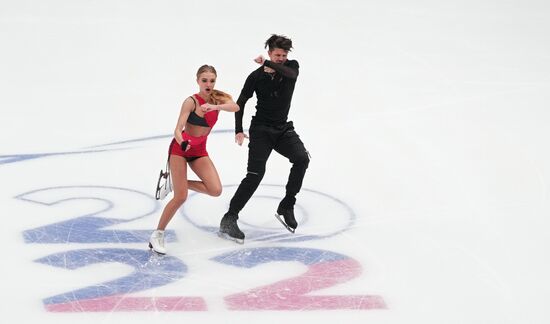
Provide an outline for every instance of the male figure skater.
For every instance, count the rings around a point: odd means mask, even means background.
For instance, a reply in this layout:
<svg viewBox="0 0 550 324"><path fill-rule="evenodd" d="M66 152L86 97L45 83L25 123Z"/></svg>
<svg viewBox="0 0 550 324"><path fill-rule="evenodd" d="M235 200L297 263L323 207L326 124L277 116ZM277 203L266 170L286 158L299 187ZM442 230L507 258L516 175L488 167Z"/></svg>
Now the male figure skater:
<svg viewBox="0 0 550 324"><path fill-rule="evenodd" d="M237 102L240 108L235 114L235 140L238 145L242 145L244 139L248 137L243 131L242 121L246 102L255 92L257 97L256 114L252 118L249 130L250 136L248 158L247 175L241 182L230 202L229 210L223 217L220 224L220 235L244 244L245 235L239 228L237 224L238 215L258 187L264 175L266 163L273 150L287 158L292 164L286 188L286 193L277 209L277 217L290 232L294 233L297 226L294 214L294 207L297 195L301 188L304 176L310 160L308 153L295 130L292 122L287 120L295 85L299 72L299 63L295 60L288 60L287 57L292 48L292 41L288 37L273 34L264 44L268 51L269 61L260 55L254 61L261 66L250 74L246 80Z"/></svg>

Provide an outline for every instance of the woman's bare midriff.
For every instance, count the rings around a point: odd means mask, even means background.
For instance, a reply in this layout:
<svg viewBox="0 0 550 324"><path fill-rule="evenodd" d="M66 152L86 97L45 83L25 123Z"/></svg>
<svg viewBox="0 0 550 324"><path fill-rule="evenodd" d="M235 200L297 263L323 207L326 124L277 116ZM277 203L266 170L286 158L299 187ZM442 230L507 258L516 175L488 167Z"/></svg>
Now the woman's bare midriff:
<svg viewBox="0 0 550 324"><path fill-rule="evenodd" d="M199 137L208 135L211 131L211 127L207 127L195 125L188 123L186 123L184 131L191 136L195 137Z"/></svg>

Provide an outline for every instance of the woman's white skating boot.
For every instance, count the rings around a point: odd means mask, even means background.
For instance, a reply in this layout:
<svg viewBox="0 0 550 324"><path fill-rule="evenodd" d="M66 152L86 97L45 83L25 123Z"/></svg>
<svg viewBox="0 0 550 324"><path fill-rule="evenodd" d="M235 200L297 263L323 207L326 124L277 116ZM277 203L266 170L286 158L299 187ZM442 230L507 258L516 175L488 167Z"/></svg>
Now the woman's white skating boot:
<svg viewBox="0 0 550 324"><path fill-rule="evenodd" d="M155 230L151 235L149 242L149 248L153 249L156 253L161 254L166 254L166 249L164 243L164 231L162 230Z"/></svg>

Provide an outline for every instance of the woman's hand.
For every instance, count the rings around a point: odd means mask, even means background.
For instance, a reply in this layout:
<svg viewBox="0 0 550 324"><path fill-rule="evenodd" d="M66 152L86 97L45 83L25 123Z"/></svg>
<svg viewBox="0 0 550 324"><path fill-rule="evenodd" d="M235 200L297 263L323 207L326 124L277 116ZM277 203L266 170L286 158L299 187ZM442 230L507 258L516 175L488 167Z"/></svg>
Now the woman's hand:
<svg viewBox="0 0 550 324"><path fill-rule="evenodd" d="M191 147L191 140L189 139L190 140L186 140L182 141L180 145L183 152L188 151Z"/></svg>
<svg viewBox="0 0 550 324"><path fill-rule="evenodd" d="M205 113L216 110L219 110L219 106L217 105L213 105L209 103L206 103L200 106L202 112Z"/></svg>

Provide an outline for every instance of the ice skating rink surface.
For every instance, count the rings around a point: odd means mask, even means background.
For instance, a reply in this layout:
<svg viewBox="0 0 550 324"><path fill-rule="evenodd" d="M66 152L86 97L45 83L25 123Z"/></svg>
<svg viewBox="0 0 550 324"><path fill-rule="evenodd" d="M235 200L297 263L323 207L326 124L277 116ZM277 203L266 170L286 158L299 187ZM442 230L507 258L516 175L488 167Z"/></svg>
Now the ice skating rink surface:
<svg viewBox="0 0 550 324"><path fill-rule="evenodd" d="M550 128L550 4L544 1L282 1L268 4L251 1L4 1L0 1L0 108L0 196L2 257L0 304L1 317L23 323L314 323L546 323L550 320L549 239ZM240 225L248 237L242 246L216 236L218 223L246 169L247 148L234 144L232 113L222 113L207 146L225 187L220 198L192 194L168 227L168 256L153 256L145 243L166 201L155 201L154 192L183 98L197 91L195 72L201 64L213 64L218 70L217 87L237 97L246 77L257 66L251 59L265 53L262 44L274 32L292 37L295 48L290 54L301 66L290 115L312 158L296 210L299 226L295 234L288 233L273 216L291 165L278 154L271 155L261 187L240 215ZM245 113L246 128L254 111L255 100L249 101Z"/></svg>

